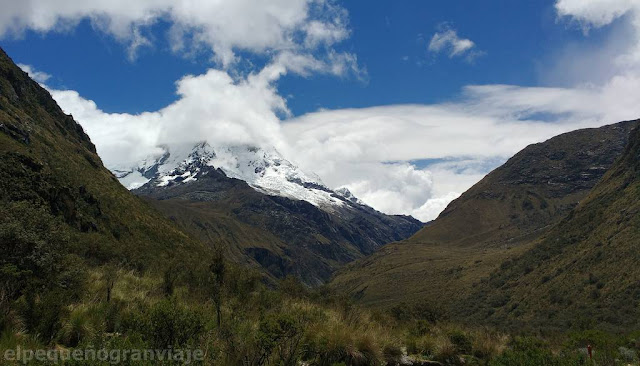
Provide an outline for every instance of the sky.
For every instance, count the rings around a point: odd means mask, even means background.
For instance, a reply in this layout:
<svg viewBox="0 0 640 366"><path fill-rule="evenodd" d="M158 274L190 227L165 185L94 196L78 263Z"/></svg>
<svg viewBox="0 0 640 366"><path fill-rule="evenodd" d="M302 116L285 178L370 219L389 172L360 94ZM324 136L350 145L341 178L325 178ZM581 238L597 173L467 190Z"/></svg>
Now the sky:
<svg viewBox="0 0 640 366"><path fill-rule="evenodd" d="M107 168L124 168L158 152L161 144L207 141L214 145L271 145L303 169L318 174L330 188L346 187L370 206L389 214L410 214L424 221L434 219L448 203L525 146L577 128L592 127L640 117L640 0L433 1L231 0L142 0L136 1L114 0L0 0L0 46L27 72L50 91L55 100L82 125L96 145Z"/></svg>

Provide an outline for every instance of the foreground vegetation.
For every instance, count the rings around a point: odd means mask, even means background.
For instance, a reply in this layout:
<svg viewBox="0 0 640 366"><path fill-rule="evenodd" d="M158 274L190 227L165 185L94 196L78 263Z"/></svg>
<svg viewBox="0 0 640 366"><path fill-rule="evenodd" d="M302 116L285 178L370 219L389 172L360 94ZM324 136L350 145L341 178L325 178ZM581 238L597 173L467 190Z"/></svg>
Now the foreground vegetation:
<svg viewBox="0 0 640 366"><path fill-rule="evenodd" d="M501 365L588 365L586 346L592 344L597 365L608 365L637 363L637 353L640 346L640 334L613 335L595 331L583 331L560 335L529 337L507 335L485 328L461 328L448 323L444 312L428 304L413 306L400 305L386 311L371 311L357 307L350 301L323 288L311 291L292 278L282 280L276 290L263 285L258 274L225 262L219 254L206 263L169 263L162 272L142 272L112 264L95 267L74 266L74 283L68 282L66 290L24 292L1 316L0 350L20 349L200 349L204 358L202 364L231 365L394 365L404 364Z"/></svg>

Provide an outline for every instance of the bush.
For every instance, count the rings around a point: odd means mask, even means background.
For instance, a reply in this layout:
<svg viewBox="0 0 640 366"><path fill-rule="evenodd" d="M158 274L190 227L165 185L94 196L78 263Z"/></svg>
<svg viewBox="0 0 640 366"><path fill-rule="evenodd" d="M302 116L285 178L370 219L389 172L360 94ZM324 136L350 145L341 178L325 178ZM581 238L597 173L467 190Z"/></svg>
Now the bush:
<svg viewBox="0 0 640 366"><path fill-rule="evenodd" d="M162 300L149 307L141 305L139 309L123 314L122 321L122 331L131 332L141 334L144 340L148 342L153 348L163 349L171 347L178 348L189 346L197 340L204 330L204 322L200 314L178 303L176 298Z"/></svg>
<svg viewBox="0 0 640 366"><path fill-rule="evenodd" d="M445 311L441 308L431 303L425 302L411 305L404 303L398 304L390 309L390 313L397 321L417 321L421 320L433 323L446 318Z"/></svg>
<svg viewBox="0 0 640 366"><path fill-rule="evenodd" d="M456 365L460 364L460 358L455 345L451 343L448 338L443 338L436 345L434 356L435 360L445 364L452 365Z"/></svg>
<svg viewBox="0 0 640 366"><path fill-rule="evenodd" d="M95 324L94 324L90 315L85 307L82 306L75 309L69 314L68 318L64 320L58 335L58 338L64 345L72 347L76 346L84 339L93 337L97 330Z"/></svg>
<svg viewBox="0 0 640 366"><path fill-rule="evenodd" d="M301 341L304 334L304 329L302 324L290 314L271 314L261 321L258 330L258 343L262 354L269 355L273 353L277 364L294 365L301 351Z"/></svg>
<svg viewBox="0 0 640 366"><path fill-rule="evenodd" d="M490 362L489 365L494 366L515 366L513 365L530 366L544 365L553 366L572 366L584 364L585 360L584 355L566 353L557 355L553 354L547 344L535 338L525 337L518 337L513 340L510 348Z"/></svg>
<svg viewBox="0 0 640 366"><path fill-rule="evenodd" d="M436 342L432 335L424 335L417 338L410 338L407 342L407 352L410 354L424 356L430 356L435 354L436 348Z"/></svg>
<svg viewBox="0 0 640 366"><path fill-rule="evenodd" d="M167 348L171 346L178 348L188 345L189 342L196 340L204 329L204 322L199 314L179 304L174 300L163 300L153 306L149 315L148 322L148 331L147 333L155 346L161 348Z"/></svg>
<svg viewBox="0 0 640 366"><path fill-rule="evenodd" d="M28 291L26 295L19 304L19 311L20 315L25 321L26 330L32 335L36 335L43 343L48 344L54 339L61 327L61 320L65 315L67 311L66 307L67 299L64 292L58 292L50 291L37 296L34 291Z"/></svg>
<svg viewBox="0 0 640 366"><path fill-rule="evenodd" d="M505 339L505 337L495 334L489 332L485 330L477 332L473 339L473 355L478 358L486 360L490 360L502 352L503 348L503 342Z"/></svg>
<svg viewBox="0 0 640 366"><path fill-rule="evenodd" d="M462 331L457 330L449 333L449 339L451 343L455 348L456 352L459 354L471 354L472 350L472 342L469 336L468 336Z"/></svg>
<svg viewBox="0 0 640 366"><path fill-rule="evenodd" d="M370 365L383 364L384 360L383 350L384 348L384 339L383 335L378 333L374 330L363 327L356 327L347 325L342 319L330 318L328 321L318 324L309 331L307 340L308 348L304 355L304 359L310 361L311 364L322 366L329 366L338 363L344 363L347 365Z"/></svg>

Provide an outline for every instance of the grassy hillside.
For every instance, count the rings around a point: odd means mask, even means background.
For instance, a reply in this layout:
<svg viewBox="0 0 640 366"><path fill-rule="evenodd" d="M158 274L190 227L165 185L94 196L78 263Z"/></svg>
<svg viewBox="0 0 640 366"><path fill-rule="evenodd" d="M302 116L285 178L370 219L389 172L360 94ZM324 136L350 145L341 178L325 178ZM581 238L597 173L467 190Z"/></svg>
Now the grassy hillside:
<svg viewBox="0 0 640 366"><path fill-rule="evenodd" d="M64 114L48 93L15 65L4 52L0 50L0 301L0 322L19 308L28 312L26 330L37 331L49 336L56 330L59 313L65 305L82 294L88 268L111 263L140 272L149 271L161 272L168 262L178 259L186 264L209 256L209 250L202 244L192 239L140 199L129 193L102 164L91 141L72 117ZM47 319L39 312L50 312Z"/></svg>
<svg viewBox="0 0 640 366"><path fill-rule="evenodd" d="M624 149L630 131L637 122L631 121L598 128L575 131L555 137L545 142L529 146L510 159L450 204L435 221L407 240L385 246L371 256L340 270L332 282L332 287L351 293L363 303L386 308L401 301L416 302L435 299L446 308L454 307L457 301L464 300L480 278L485 277L504 262L525 252L578 204L597 183Z"/></svg>
<svg viewBox="0 0 640 366"><path fill-rule="evenodd" d="M104 259L128 260L133 265L144 265L156 262L156 258L166 256L176 248L182 247L194 250L194 257L203 251L203 247L188 237L140 199L130 194L102 164L89 138L71 116L64 114L48 93L22 71L0 49L0 160L2 175L0 182L0 200L5 211L3 218L10 219L14 210L19 214L29 210L42 210L65 229L76 249L82 254L97 261Z"/></svg>
<svg viewBox="0 0 640 366"><path fill-rule="evenodd" d="M488 278L478 285L472 297L478 301L465 309L467 314L486 321L520 327L525 326L535 327L541 325L560 328L573 327L598 327L621 330L637 327L640 322L640 251L640 129L632 133L629 144L622 156L599 183L571 214L551 231L543 241L521 255L506 262ZM499 302L487 307L487 298L500 298Z"/></svg>

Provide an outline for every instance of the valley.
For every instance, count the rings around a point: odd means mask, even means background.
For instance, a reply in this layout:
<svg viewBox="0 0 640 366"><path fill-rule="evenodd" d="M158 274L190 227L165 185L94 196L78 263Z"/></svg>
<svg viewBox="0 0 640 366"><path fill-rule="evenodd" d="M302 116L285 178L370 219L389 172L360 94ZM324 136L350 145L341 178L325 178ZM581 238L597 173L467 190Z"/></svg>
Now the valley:
<svg viewBox="0 0 640 366"><path fill-rule="evenodd" d="M162 2L57 4L53 9L35 0L20 8L4 3L0 17L0 40L19 51L20 39L7 41L7 33L32 41L15 58L33 60L38 51L56 50L42 59L53 75L15 61L0 47L0 364L129 365L357 366L483 365L488 366L640 365L640 125L635 100L637 50L611 57L637 26L640 9L634 2L606 3L554 1L556 23L531 34L557 35L552 28L568 16L583 28L563 34L579 57L601 47L579 50L588 32L621 18L610 33L594 31L607 50L566 72L554 67L553 83L541 86L497 61L512 55L491 58L491 68L481 62L508 47L485 48L488 36L476 42L459 35L452 22L442 20L431 37L402 35L421 51L393 50L397 70L364 52L359 62L354 45L334 46L362 30L358 13L351 30L347 8L334 1L167 3ZM567 87L573 75L611 58L616 65L592 77L613 78L602 86L589 82ZM75 43L72 56L55 47L93 32L103 32L110 37ZM78 50L96 53L95 46L107 48L109 56L90 65ZM385 36L369 44L383 45L398 23L385 8ZM108 75L109 58L123 55L128 59ZM543 70L545 61L520 49L522 56ZM172 61L149 66L149 62L170 50ZM43 42L53 25L68 33ZM416 71L399 86L391 82L415 66ZM152 49L159 28L169 42ZM120 103L99 105L85 95L102 102L121 95ZM144 84L146 90L132 98L128 89ZM546 37L525 42L550 48ZM175 88L171 97L159 92L169 84ZM340 77L339 90L326 79ZM443 89L431 96L424 87ZM81 68L70 56L88 63ZM549 55L565 52L546 48ZM510 85L516 79L528 86Z"/></svg>

